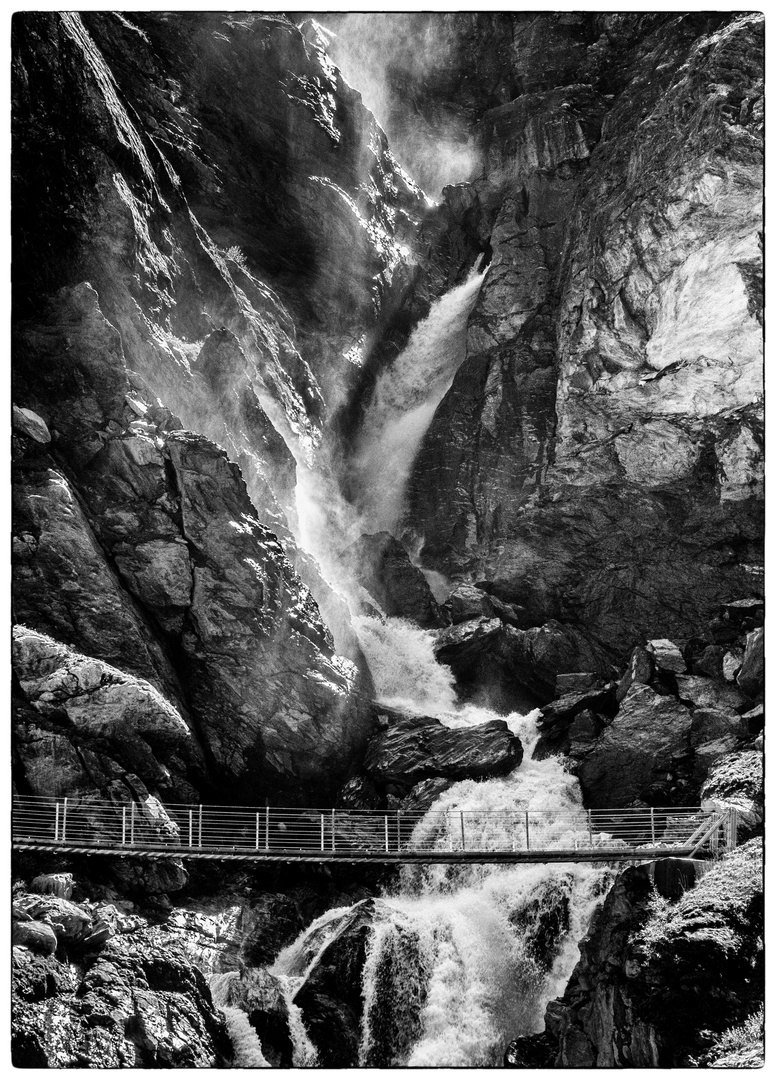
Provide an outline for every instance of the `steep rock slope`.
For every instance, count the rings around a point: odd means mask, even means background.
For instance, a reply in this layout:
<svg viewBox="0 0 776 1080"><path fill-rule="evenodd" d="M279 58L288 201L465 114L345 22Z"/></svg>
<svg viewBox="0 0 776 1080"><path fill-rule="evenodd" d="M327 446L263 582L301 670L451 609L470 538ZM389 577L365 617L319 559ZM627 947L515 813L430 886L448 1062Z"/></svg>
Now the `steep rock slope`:
<svg viewBox="0 0 776 1080"><path fill-rule="evenodd" d="M513 101L490 108L482 95L475 128L484 175L467 186L446 191L447 230L436 261L441 268L476 246L492 248L492 263L470 322L468 354L429 431L415 470L409 518L425 539L425 563L455 576L485 579L496 594L527 606L537 622L552 618L580 622L618 652L643 636L686 633L719 602L761 588L761 519L762 471L760 229L762 102L762 22L755 16L540 16L531 32L518 23L513 43L502 39L501 50L513 73ZM491 49L492 24L465 40L468 17L457 27L473 67L479 49Z"/></svg>
<svg viewBox="0 0 776 1080"><path fill-rule="evenodd" d="M133 21L116 14L33 13L14 19L14 210L16 458L15 615L17 622L146 681L161 692L193 732L199 767L183 771L199 792L229 789L232 797L284 792L296 799L336 790L369 735L368 682L336 654L315 602L286 559L295 559L335 614L337 603L311 563L294 547L296 466L327 472L320 451L328 401L335 401L358 362L358 341L375 323L394 282L407 273L408 247L423 199L394 162L381 131L311 37L280 16L150 14Z"/></svg>

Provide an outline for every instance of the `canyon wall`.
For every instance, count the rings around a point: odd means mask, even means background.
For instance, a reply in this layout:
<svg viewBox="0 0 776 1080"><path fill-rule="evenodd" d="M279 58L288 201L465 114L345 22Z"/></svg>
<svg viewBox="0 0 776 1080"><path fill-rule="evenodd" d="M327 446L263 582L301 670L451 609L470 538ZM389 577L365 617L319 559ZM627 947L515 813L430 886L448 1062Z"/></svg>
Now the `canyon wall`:
<svg viewBox="0 0 776 1080"><path fill-rule="evenodd" d="M498 106L483 92L471 117L470 138L479 151L482 173L468 186L447 190L446 214L456 222L459 249L475 244L492 252L491 266L470 323L467 358L437 413L417 462L408 520L423 537L422 559L438 571L488 582L492 593L527 606L538 623L550 617L581 624L617 654L656 632L685 636L710 617L717 603L762 589L761 153L762 119L761 17L555 15L501 24L500 51L517 96ZM446 16L446 34L458 33L473 70L479 46L492 57L494 26L481 39L468 37L472 16ZM419 101L433 114L436 84L413 86Z"/></svg>

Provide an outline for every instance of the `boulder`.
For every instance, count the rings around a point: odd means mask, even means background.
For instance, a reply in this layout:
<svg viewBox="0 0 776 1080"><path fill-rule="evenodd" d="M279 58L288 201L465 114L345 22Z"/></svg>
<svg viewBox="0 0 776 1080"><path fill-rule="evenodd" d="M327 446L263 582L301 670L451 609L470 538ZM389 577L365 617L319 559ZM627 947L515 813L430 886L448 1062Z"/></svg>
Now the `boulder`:
<svg viewBox="0 0 776 1080"><path fill-rule="evenodd" d="M636 683L628 692L612 722L605 728L593 748L579 764L578 773L586 804L590 808L625 807L644 802L653 805L670 805L673 783L679 778L678 763L688 755L692 718L692 712L671 696L658 694L650 687Z"/></svg>
<svg viewBox="0 0 776 1080"><path fill-rule="evenodd" d="M722 663L722 676L728 682L733 683L741 669L744 657L744 651L741 647L725 651Z"/></svg>
<svg viewBox="0 0 776 1080"><path fill-rule="evenodd" d="M29 918L13 922L12 944L26 947L31 950L44 956L52 955L58 947L57 936L53 928L44 922Z"/></svg>
<svg viewBox="0 0 776 1080"><path fill-rule="evenodd" d="M568 693L543 707L537 725L540 736L533 755L541 758L557 753L569 753L569 740L588 741L597 735L606 722L614 716L617 710L616 684L612 683L602 687ZM584 714L584 718L578 725L575 720Z"/></svg>
<svg viewBox="0 0 776 1080"><path fill-rule="evenodd" d="M667 639L655 639L647 643L646 650L652 657L656 666L663 671L679 674L686 672L686 665L681 651L676 644Z"/></svg>
<svg viewBox="0 0 776 1080"><path fill-rule="evenodd" d="M764 628L758 628L747 634L746 645L742 665L735 680L741 689L749 698L756 699L763 693L765 677Z"/></svg>
<svg viewBox="0 0 776 1080"><path fill-rule="evenodd" d="M743 709L746 705L746 698L736 687L730 686L723 681L702 676L688 675L678 675L676 681L678 698L685 704L697 709L721 709L730 711Z"/></svg>
<svg viewBox="0 0 776 1080"><path fill-rule="evenodd" d="M364 769L374 782L383 788L392 787L405 794L420 781L435 777L443 777L449 780L475 779L508 774L520 763L523 755L521 741L512 734L504 721L496 720L473 727L450 729L436 719L420 717L392 719L369 744L364 761Z"/></svg>
<svg viewBox="0 0 776 1080"><path fill-rule="evenodd" d="M386 615L407 618L424 627L441 627L445 622L428 583L421 570L414 566L405 548L390 533L382 532L372 535L364 535L342 553L341 558L356 580L374 599Z"/></svg>

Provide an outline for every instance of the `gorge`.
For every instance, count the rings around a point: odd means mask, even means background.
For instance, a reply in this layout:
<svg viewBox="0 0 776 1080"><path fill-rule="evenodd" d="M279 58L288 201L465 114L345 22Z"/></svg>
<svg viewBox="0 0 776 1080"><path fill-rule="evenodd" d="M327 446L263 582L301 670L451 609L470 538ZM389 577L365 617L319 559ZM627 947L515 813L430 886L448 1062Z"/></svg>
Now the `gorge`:
<svg viewBox="0 0 776 1080"><path fill-rule="evenodd" d="M763 17L754 12L326 13L20 12L13 16L13 646L12 733L14 794L64 797L85 816L98 803L134 808L163 835L174 803L413 811L416 834L445 850L437 812L470 810L485 837L495 809L553 810L545 829L557 836L588 809L735 808L740 846L723 858L624 864L297 866L14 852L12 1062L19 1067L645 1067L753 1065L761 1061L764 676L762 300Z"/></svg>

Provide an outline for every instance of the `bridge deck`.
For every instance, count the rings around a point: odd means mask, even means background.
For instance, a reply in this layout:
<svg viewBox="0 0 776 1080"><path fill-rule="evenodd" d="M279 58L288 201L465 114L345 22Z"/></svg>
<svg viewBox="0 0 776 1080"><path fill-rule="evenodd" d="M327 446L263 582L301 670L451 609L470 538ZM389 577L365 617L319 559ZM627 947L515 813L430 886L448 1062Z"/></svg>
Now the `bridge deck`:
<svg viewBox="0 0 776 1080"><path fill-rule="evenodd" d="M13 801L12 845L15 849L93 855L269 862L372 863L480 863L503 864L566 862L624 862L647 861L668 855L687 856L704 852L716 854L736 845L735 812L719 813L695 808L654 808L591 810L548 810L375 812L334 809L166 805L151 797L142 802L121 804L87 797L64 799L16 796Z"/></svg>

